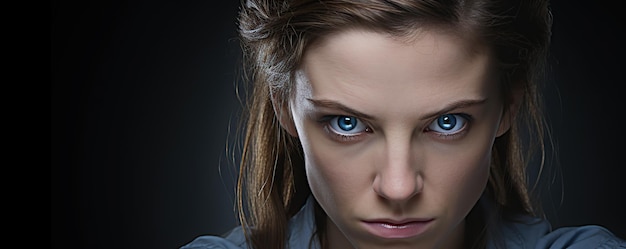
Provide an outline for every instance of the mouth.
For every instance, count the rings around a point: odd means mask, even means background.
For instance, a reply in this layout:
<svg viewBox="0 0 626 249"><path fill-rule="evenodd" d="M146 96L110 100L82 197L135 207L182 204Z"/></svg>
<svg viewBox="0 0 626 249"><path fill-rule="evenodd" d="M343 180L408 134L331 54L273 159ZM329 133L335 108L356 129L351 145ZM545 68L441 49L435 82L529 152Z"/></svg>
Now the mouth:
<svg viewBox="0 0 626 249"><path fill-rule="evenodd" d="M382 219L376 220L366 220L362 221L367 231L374 235L382 238L391 239L402 239L414 237L419 235L423 233L435 219L407 219L399 221L394 220Z"/></svg>

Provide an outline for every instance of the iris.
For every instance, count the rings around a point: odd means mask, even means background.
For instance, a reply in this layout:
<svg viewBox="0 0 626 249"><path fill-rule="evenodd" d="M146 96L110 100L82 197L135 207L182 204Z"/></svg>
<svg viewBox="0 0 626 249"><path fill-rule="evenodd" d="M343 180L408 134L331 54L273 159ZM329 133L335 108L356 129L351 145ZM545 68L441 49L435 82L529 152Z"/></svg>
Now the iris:
<svg viewBox="0 0 626 249"><path fill-rule="evenodd" d="M439 117L437 120L439 127L445 130L449 130L453 129L456 125L457 121L455 116L453 115L447 114Z"/></svg>
<svg viewBox="0 0 626 249"><path fill-rule="evenodd" d="M339 116L337 120L337 124L340 129L344 131L349 131L353 129L357 126L357 119L353 117L345 116Z"/></svg>

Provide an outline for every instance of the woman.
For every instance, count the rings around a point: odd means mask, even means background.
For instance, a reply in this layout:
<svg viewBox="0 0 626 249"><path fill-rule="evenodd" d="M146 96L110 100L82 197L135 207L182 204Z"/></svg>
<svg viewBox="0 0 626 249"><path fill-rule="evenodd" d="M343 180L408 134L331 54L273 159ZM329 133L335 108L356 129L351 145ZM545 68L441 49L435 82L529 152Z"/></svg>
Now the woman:
<svg viewBox="0 0 626 249"><path fill-rule="evenodd" d="M248 0L243 4L239 19L240 34L253 86L238 186L238 195L241 225L225 236L201 236L182 248L563 248L569 246L588 248L625 246L625 242L599 226L586 226L551 230L528 190L525 169L532 154L522 153L537 150L543 158L544 125L538 84L541 80L550 37L551 19L547 1L423 1L411 0L319 1L286 1Z"/></svg>

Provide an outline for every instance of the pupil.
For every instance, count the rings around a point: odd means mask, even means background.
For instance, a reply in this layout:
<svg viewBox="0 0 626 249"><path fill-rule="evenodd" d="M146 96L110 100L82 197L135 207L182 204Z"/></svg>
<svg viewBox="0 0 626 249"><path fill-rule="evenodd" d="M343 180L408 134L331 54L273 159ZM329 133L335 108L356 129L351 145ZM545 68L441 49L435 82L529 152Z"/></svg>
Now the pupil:
<svg viewBox="0 0 626 249"><path fill-rule="evenodd" d="M453 116L449 115L445 115L441 117L438 122L440 127L443 129L448 130L452 129L456 124L456 120Z"/></svg>
<svg viewBox="0 0 626 249"><path fill-rule="evenodd" d="M338 124L341 129L345 131L348 131L353 129L356 125L356 119L351 117L343 116L338 119Z"/></svg>

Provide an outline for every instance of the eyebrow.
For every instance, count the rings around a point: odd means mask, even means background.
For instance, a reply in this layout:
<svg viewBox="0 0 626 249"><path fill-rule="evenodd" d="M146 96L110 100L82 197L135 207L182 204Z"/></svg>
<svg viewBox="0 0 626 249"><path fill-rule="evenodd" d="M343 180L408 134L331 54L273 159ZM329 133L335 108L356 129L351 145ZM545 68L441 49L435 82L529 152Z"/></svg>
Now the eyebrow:
<svg viewBox="0 0 626 249"><path fill-rule="evenodd" d="M443 115L449 113L454 110L467 107L483 104L487 101L487 97L482 99L469 99L456 101L449 104L440 110L425 115L422 119L424 120L429 119Z"/></svg>
<svg viewBox="0 0 626 249"><path fill-rule="evenodd" d="M373 116L369 115L353 109L335 101L323 99L315 99L307 98L314 106L319 107L333 109L337 109L347 113L352 116L353 116L365 119L374 120ZM469 107L482 104L486 102L487 98L482 99L469 99L456 101L451 103L447 105L443 108L441 110L426 114L422 119L424 120L429 119L446 114L456 109Z"/></svg>
<svg viewBox="0 0 626 249"><path fill-rule="evenodd" d="M337 109L347 113L352 116L370 120L371 120L375 119L370 115L360 112L335 101L322 99L322 100L307 98L307 100L311 102L314 106L332 109Z"/></svg>

